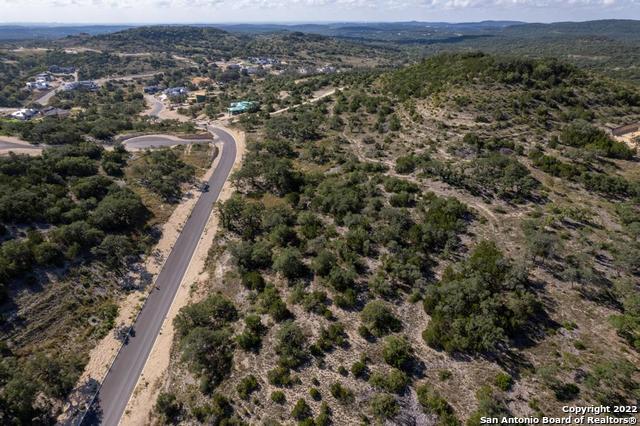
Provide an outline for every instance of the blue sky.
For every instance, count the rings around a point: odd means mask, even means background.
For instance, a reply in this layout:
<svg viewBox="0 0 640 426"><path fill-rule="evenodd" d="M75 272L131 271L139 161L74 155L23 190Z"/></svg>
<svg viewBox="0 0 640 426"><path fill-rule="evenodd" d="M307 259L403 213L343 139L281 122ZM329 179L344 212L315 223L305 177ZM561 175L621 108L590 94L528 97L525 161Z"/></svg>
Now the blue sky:
<svg viewBox="0 0 640 426"><path fill-rule="evenodd" d="M385 21L401 21L406 20L458 22L488 20L520 20L530 22L577 21L614 18L640 19L640 0L0 0L0 22L114 23L197 23L252 22Z"/></svg>

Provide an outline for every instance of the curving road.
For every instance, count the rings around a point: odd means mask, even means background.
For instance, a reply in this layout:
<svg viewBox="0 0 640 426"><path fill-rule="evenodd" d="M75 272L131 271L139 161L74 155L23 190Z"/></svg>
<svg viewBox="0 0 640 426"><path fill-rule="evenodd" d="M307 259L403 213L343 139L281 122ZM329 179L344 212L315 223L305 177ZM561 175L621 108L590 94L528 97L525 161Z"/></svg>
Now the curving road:
<svg viewBox="0 0 640 426"><path fill-rule="evenodd" d="M210 187L208 192L203 192L192 211L154 284L153 288L134 324L134 331L127 344L122 347L105 378L92 405L91 413L81 422L85 425L101 424L107 426L114 426L118 424L147 359L185 273L213 207L234 164L237 150L236 142L231 134L220 128L209 127L208 130L219 138L222 143L221 157L217 166L208 182Z"/></svg>
<svg viewBox="0 0 640 426"><path fill-rule="evenodd" d="M169 135L145 135L132 138L125 141L123 143L126 148L130 150L140 150L150 148L170 147L177 145L185 145L199 143L209 143L212 141L208 139L185 139Z"/></svg>

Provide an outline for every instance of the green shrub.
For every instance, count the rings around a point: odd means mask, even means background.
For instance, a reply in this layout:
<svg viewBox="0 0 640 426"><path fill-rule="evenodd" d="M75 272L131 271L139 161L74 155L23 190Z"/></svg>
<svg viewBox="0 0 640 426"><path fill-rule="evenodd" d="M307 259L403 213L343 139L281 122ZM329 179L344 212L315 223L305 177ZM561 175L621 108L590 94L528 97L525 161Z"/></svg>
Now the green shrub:
<svg viewBox="0 0 640 426"><path fill-rule="evenodd" d="M308 418L312 416L312 411L310 407L304 399L300 398L296 403L290 415L295 419L300 421Z"/></svg>
<svg viewBox="0 0 640 426"><path fill-rule="evenodd" d="M383 350L383 357L386 363L401 370L409 370L413 361L413 349L407 339L403 336L390 336L385 339Z"/></svg>
<svg viewBox="0 0 640 426"><path fill-rule="evenodd" d="M347 342L347 335L344 330L344 326L340 323L333 323L326 328L322 327L320 331L320 335L316 344L322 351L327 352L335 348L344 346Z"/></svg>
<svg viewBox="0 0 640 426"><path fill-rule="evenodd" d="M259 316L254 314L250 314L245 317L245 327L243 332L236 336L236 341L241 348L246 351L258 352L261 346L262 337L266 332L266 327L263 325Z"/></svg>
<svg viewBox="0 0 640 426"><path fill-rule="evenodd" d="M273 285L269 284L265 288L259 295L260 304L263 310L271 316L275 321L280 322L285 320L291 317L291 313L287 308L286 304L282 300L278 291Z"/></svg>
<svg viewBox="0 0 640 426"><path fill-rule="evenodd" d="M451 371L447 370L441 370L438 372L438 376L441 381L445 381L450 379L452 376L452 375Z"/></svg>
<svg viewBox="0 0 640 426"><path fill-rule="evenodd" d="M283 276L289 280L299 278L306 274L306 267L302 261L302 257L299 251L295 248L287 247L273 257L273 269L278 272L280 272Z"/></svg>
<svg viewBox="0 0 640 426"><path fill-rule="evenodd" d="M384 390L391 393L399 394L403 394L409 382L409 377L402 371L397 369L393 369L386 374L378 372L373 372L369 378L369 383L373 386Z"/></svg>
<svg viewBox="0 0 640 426"><path fill-rule="evenodd" d="M417 387L416 390L418 398L418 401L426 413L438 415L438 425L443 426L458 426L459 422L455 416L452 408L446 400L440 396L438 392L426 384L424 384Z"/></svg>
<svg viewBox="0 0 640 426"><path fill-rule="evenodd" d="M265 285L265 281L261 274L255 271L251 271L243 274L242 279L242 283L247 289L254 290L260 292L264 289Z"/></svg>
<svg viewBox="0 0 640 426"><path fill-rule="evenodd" d="M395 398L391 395L380 393L374 395L371 399L370 404L372 412L375 417L379 419L390 419L396 416L399 411L399 407L397 402Z"/></svg>
<svg viewBox="0 0 640 426"><path fill-rule="evenodd" d="M278 366L268 372L267 375L268 380L271 385L282 387L287 387L292 385L293 381L289 369L281 366Z"/></svg>
<svg viewBox="0 0 640 426"><path fill-rule="evenodd" d="M363 324L373 334L378 337L383 336L391 332L399 331L401 327L401 323L393 314L384 302L375 300L367 303L360 314L360 317Z"/></svg>
<svg viewBox="0 0 640 426"><path fill-rule="evenodd" d="M562 402L566 402L571 401L578 397L580 390L576 384L572 383L567 383L563 384L560 384L553 386L554 394L557 400Z"/></svg>
<svg viewBox="0 0 640 426"><path fill-rule="evenodd" d="M329 426L331 423L331 411L328 404L324 401L321 405L319 413L315 420L315 426Z"/></svg>
<svg viewBox="0 0 640 426"><path fill-rule="evenodd" d="M154 407L154 411L162 418L165 423L177 423L180 416L182 412L182 404L177 400L176 396L172 393L161 392L158 396L156 403Z"/></svg>
<svg viewBox="0 0 640 426"><path fill-rule="evenodd" d="M339 382L334 382L330 387L330 392L333 397L339 402L344 405L348 405L353 403L355 399L353 392L349 389L345 387Z"/></svg>
<svg viewBox="0 0 640 426"><path fill-rule="evenodd" d="M495 382L496 386L503 391L507 391L510 390L513 384L513 380L512 377L508 374L500 372L497 376L496 375Z"/></svg>
<svg viewBox="0 0 640 426"><path fill-rule="evenodd" d="M366 364L362 361L357 361L352 364L351 368L351 372L355 378L361 378L365 377L367 372L367 368Z"/></svg>
<svg viewBox="0 0 640 426"><path fill-rule="evenodd" d="M317 401L321 400L322 397L320 392L317 388L313 387L309 389L309 393L312 398Z"/></svg>
<svg viewBox="0 0 640 426"><path fill-rule="evenodd" d="M259 389L259 385L257 380L254 375L250 375L243 378L238 384L236 388L239 396L244 400L248 400L250 394L254 392Z"/></svg>
<svg viewBox="0 0 640 426"><path fill-rule="evenodd" d="M275 351L279 356L279 364L284 367L291 368L295 368L301 365L306 359L308 355L306 346L307 344L307 338L296 323L290 321L283 324L276 334L276 340Z"/></svg>
<svg viewBox="0 0 640 426"><path fill-rule="evenodd" d="M237 320L238 316L237 311L233 303L219 293L215 293L200 302L183 307L175 318L173 323L177 334L180 336L184 336L197 327L204 327L217 329Z"/></svg>
<svg viewBox="0 0 640 426"><path fill-rule="evenodd" d="M630 160L633 156L634 152L622 142L615 141L607 135L604 131L593 126L585 122L577 122L564 128L560 136L560 143L579 148L585 148L596 152L600 155L607 157Z"/></svg>
<svg viewBox="0 0 640 426"><path fill-rule="evenodd" d="M276 403L281 405L285 403L286 399L285 394L281 391L275 391L271 393L271 400Z"/></svg>
<svg viewBox="0 0 640 426"><path fill-rule="evenodd" d="M412 155L408 155L410 156L399 157L396 159L396 163L395 168L396 172L400 174L409 174L414 172L416 167L416 158Z"/></svg>

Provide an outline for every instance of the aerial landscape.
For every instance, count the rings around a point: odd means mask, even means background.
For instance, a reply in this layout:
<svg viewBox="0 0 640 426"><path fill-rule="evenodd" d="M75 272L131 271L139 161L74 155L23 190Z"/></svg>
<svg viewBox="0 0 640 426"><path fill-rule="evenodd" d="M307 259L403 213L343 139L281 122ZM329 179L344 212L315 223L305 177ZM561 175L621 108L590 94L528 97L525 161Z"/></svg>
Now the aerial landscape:
<svg viewBox="0 0 640 426"><path fill-rule="evenodd" d="M637 424L640 393L640 19L640 3L633 0L519 1L290 1L272 2L84 1L0 1L0 181L0 425L330 425Z"/></svg>

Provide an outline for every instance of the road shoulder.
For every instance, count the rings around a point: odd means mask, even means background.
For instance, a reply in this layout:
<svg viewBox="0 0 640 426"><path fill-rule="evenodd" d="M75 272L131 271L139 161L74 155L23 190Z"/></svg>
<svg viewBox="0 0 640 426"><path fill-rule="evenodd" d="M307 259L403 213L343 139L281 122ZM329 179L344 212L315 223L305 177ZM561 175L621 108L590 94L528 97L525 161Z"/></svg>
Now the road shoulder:
<svg viewBox="0 0 640 426"><path fill-rule="evenodd" d="M115 321L116 326L131 326L135 320L146 298L153 287L153 283L156 279L180 234L199 198L197 188L192 188L184 197L182 201L174 210L167 222L162 225L162 237L144 263L144 271L152 276L152 280L144 289L127 294L119 303L118 316ZM70 395L62 413L58 419L59 423L64 423L64 421L75 415L76 408L82 410L88 399L92 397L95 390L91 384L102 383L121 345L120 341L110 332L90 351L88 363ZM208 179L213 173L221 158L220 152L209 169L203 174L202 179Z"/></svg>
<svg viewBox="0 0 640 426"><path fill-rule="evenodd" d="M191 288L194 283L208 280L208 273L204 271L207 255L218 229L218 217L214 208L210 215L202 235L173 301L136 385L133 391L120 422L121 426L149 424L149 417L162 386L169 365L171 349L174 338L173 320L181 308L191 303ZM236 142L237 151L232 173L241 165L245 150L245 137L243 133L229 128L223 129L232 134ZM224 185L217 201L223 201L229 198L234 191L228 179Z"/></svg>

